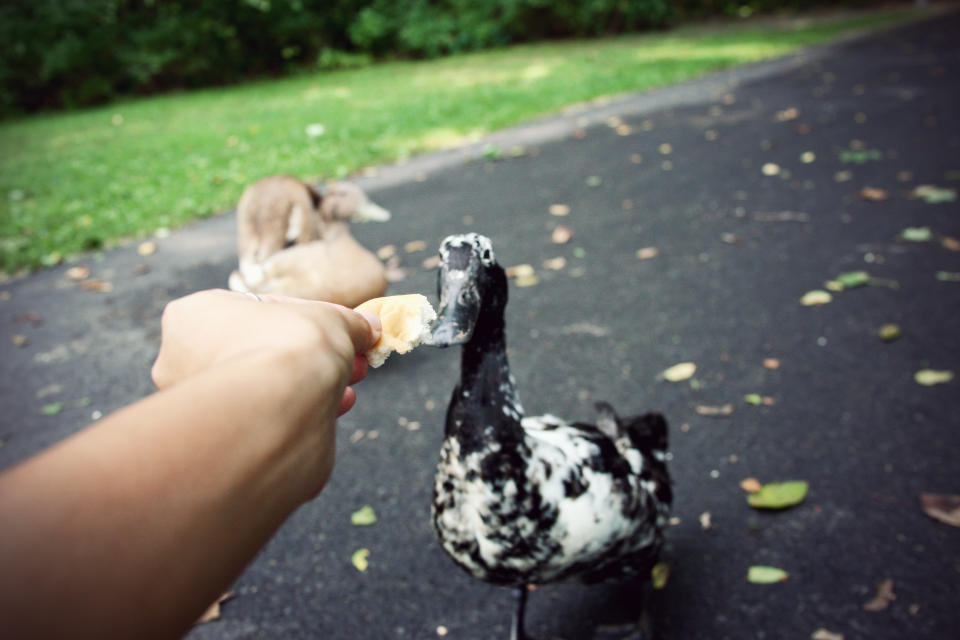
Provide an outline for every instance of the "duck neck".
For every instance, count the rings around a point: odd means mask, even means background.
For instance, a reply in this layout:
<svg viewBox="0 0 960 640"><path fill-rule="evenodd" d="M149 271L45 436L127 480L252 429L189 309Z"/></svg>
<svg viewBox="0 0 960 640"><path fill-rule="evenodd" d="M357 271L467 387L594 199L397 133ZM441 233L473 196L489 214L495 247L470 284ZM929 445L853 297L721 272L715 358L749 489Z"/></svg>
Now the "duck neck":
<svg viewBox="0 0 960 640"><path fill-rule="evenodd" d="M507 360L502 308L479 319L471 340L462 347L460 380L454 391L447 422L447 436L456 436L463 449L473 450L493 441L505 445L522 437L520 422L523 415L523 409L517 397L515 383Z"/></svg>

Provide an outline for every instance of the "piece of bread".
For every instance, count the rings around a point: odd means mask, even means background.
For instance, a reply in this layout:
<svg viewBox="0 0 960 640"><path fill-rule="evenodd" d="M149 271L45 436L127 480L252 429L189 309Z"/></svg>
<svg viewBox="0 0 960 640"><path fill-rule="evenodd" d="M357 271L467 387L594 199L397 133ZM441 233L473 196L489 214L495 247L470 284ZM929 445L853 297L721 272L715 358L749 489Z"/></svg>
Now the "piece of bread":
<svg viewBox="0 0 960 640"><path fill-rule="evenodd" d="M434 309L426 297L420 294L411 294L375 298L367 301L356 307L357 311L363 310L374 313L379 316L382 328L380 337L376 344L365 354L370 366L375 368L381 366L392 352L407 353L429 337L432 323L437 317Z"/></svg>

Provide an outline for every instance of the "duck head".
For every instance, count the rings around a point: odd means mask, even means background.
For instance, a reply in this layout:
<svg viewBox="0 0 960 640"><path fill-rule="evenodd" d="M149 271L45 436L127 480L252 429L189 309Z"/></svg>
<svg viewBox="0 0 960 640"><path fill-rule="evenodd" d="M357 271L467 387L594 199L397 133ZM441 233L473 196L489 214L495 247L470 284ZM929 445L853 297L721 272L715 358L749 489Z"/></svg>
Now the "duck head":
<svg viewBox="0 0 960 640"><path fill-rule="evenodd" d="M386 221L390 219L390 212L371 201L360 187L350 182L336 182L326 186L321 195L318 209L322 219L329 222L338 221Z"/></svg>
<svg viewBox="0 0 960 640"><path fill-rule="evenodd" d="M467 343L479 332L503 331L503 311L507 301L507 288L505 272L497 262L489 238L476 233L449 236L442 241L439 251L441 261L438 276L438 293L439 297L438 316L433 328L430 343L440 347Z"/></svg>

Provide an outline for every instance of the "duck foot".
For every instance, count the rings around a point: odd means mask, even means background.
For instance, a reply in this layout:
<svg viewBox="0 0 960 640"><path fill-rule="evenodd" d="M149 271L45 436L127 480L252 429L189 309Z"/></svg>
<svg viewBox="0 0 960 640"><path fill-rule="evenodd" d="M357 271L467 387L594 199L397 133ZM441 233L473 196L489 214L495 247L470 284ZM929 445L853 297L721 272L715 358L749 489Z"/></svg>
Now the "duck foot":
<svg viewBox="0 0 960 640"><path fill-rule="evenodd" d="M527 585L522 585L515 590L515 594L517 599L517 606L511 628L510 640L532 640L524 630L524 625L525 609L528 593L528 589Z"/></svg>

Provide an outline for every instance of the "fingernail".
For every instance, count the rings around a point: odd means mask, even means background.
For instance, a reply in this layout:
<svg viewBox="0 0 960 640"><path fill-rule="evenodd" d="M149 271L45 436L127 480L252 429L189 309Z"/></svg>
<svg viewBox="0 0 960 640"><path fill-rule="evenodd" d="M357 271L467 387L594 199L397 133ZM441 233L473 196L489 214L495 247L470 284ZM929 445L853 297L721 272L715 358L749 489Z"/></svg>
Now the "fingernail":
<svg viewBox="0 0 960 640"><path fill-rule="evenodd" d="M366 310L358 311L368 322L377 338L379 338L381 330L381 322L378 315Z"/></svg>

